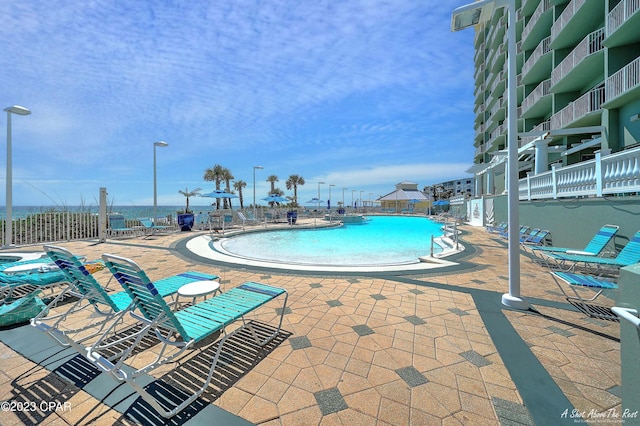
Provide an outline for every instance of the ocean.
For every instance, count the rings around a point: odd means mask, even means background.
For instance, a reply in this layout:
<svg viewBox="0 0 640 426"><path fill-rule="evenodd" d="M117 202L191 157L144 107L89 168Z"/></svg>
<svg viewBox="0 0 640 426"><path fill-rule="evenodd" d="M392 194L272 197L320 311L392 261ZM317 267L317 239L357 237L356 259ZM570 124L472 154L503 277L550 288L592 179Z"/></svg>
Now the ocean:
<svg viewBox="0 0 640 426"><path fill-rule="evenodd" d="M13 206L12 211L12 215L13 219L25 218L30 215L41 213L56 211L86 212L98 214L99 207L95 205L90 206L38 206ZM154 216L154 210L153 206L107 206L107 214L116 213L120 213L127 219L146 218L150 218ZM179 206L157 206L157 217L176 216L179 210L184 210L185 205ZM190 208L195 214L216 211L215 206L190 206ZM0 209L0 219L6 218L6 210L3 205ZM235 204L234 209L239 208Z"/></svg>

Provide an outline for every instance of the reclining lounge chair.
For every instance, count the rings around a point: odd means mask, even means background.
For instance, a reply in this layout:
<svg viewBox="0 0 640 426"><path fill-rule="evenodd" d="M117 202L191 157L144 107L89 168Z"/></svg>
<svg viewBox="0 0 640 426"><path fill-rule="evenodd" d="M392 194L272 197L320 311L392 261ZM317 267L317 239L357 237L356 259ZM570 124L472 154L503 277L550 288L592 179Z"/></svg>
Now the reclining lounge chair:
<svg viewBox="0 0 640 426"><path fill-rule="evenodd" d="M562 272L556 271L551 273L554 280L562 292L565 296L566 300L582 312L590 317L612 321L619 321L618 317L612 312L611 307L593 303L604 291L614 291L618 288L617 284L613 281L593 276L567 272ZM592 298L583 298L576 289L578 287L587 287L598 291ZM569 294L564 288L568 285L573 294ZM561 281L566 285L561 285Z"/></svg>
<svg viewBox="0 0 640 426"><path fill-rule="evenodd" d="M103 356L97 346L88 350L87 357L100 369L111 374L116 380L128 382L144 400L148 403L162 416L168 418L172 417L189 405L205 391L211 380L225 341L231 336L243 329L248 329L257 343L263 346L273 340L280 332L288 294L284 289L253 282L248 282L219 295L178 311L173 311L171 307L159 294L158 290L136 263L126 258L104 254L103 258L107 267L133 300L140 312L140 316L130 312L146 325L138 334L138 339L129 349L134 350L136 344L148 333L155 333L162 346L156 359L146 366L133 371L123 369ZM220 331L224 334L215 353L204 385L186 400L172 408L167 401L159 401L144 388L144 383L140 383L139 376L173 360L185 352L193 348L195 344ZM278 326L274 333L261 340L251 323L245 320L245 316L281 295L285 296ZM241 319L244 325L227 334L226 327ZM176 353L164 355L167 348L174 348Z"/></svg>
<svg viewBox="0 0 640 426"><path fill-rule="evenodd" d="M76 302L69 304L68 309L45 318L44 313L32 319L31 325L49 335L59 344L64 347L71 346L85 356L87 341L100 335L103 340L117 334L116 328L120 318L130 309L134 308L133 300L126 291L122 291L118 293L110 294L100 285L91 273L90 268L80 262L77 257L64 248L44 245L45 250L64 274L71 285L51 302L48 306L50 311L65 297L71 295L79 298ZM175 294L181 286L196 281L217 279L218 276L191 271L156 281L155 286L161 298ZM75 325L73 315L85 310L94 311L90 321L82 321Z"/></svg>

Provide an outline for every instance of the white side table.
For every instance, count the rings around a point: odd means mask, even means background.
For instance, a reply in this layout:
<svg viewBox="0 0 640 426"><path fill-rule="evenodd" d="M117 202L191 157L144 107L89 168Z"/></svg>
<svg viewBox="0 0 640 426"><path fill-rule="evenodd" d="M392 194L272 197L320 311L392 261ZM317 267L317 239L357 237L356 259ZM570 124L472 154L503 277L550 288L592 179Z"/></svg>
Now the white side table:
<svg viewBox="0 0 640 426"><path fill-rule="evenodd" d="M197 281L186 284L180 287L177 293L176 304L178 303L179 297L188 297L192 298L192 303L195 304L196 299L199 297L205 297L209 295L214 294L219 291L220 285L219 281L206 280L201 281Z"/></svg>

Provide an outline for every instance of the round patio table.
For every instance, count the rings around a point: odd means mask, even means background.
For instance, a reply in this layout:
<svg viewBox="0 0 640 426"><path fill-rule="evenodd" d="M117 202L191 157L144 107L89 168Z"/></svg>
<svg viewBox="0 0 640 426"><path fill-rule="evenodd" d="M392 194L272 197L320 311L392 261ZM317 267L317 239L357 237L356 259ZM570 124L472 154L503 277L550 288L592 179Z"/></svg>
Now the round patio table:
<svg viewBox="0 0 640 426"><path fill-rule="evenodd" d="M219 291L220 285L219 281L206 280L201 281L197 281L186 284L180 287L177 293L178 297L177 296L176 303L180 297L188 297L192 298L192 303L195 304L197 297L205 297L215 293Z"/></svg>

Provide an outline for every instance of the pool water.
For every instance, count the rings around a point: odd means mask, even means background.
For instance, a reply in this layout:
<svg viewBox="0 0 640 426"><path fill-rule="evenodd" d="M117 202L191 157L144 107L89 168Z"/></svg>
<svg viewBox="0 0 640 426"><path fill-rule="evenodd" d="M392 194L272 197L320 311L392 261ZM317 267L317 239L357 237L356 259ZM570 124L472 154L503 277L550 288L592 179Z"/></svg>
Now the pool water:
<svg viewBox="0 0 640 426"><path fill-rule="evenodd" d="M437 237L442 235L441 225L422 217L382 216L370 216L361 224L350 224L336 228L278 230L241 235L223 240L220 246L228 253L248 259L301 264L328 265L383 265L418 262L418 257L429 255L431 248L431 236ZM440 252L441 248L435 244L434 253Z"/></svg>

